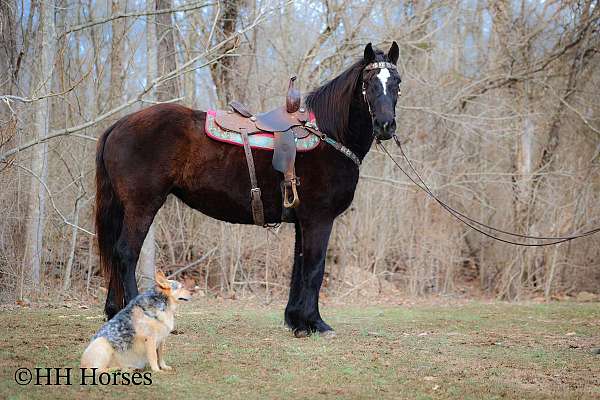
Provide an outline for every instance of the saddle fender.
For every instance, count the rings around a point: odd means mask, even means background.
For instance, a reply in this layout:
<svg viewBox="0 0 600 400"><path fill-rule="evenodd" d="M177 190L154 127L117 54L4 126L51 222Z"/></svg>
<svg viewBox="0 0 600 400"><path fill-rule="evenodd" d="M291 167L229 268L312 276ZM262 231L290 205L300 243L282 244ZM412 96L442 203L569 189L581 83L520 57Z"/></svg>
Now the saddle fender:
<svg viewBox="0 0 600 400"><path fill-rule="evenodd" d="M284 174L288 171L289 167L294 165L296 154L296 149L295 136L291 129L284 132L274 132L274 152L272 160L272 164L274 169Z"/></svg>

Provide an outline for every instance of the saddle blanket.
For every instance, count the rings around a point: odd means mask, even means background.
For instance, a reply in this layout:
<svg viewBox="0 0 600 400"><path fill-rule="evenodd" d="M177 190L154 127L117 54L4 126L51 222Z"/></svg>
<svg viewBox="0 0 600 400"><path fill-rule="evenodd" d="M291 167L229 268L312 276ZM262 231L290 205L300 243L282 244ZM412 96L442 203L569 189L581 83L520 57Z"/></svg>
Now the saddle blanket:
<svg viewBox="0 0 600 400"><path fill-rule="evenodd" d="M228 143L239 146L243 146L243 141L241 135L237 132L227 130L219 126L215 120L216 110L208 110L206 113L205 133L211 138L218 141ZM256 149L267 150L274 151L274 137L273 133L261 131L260 133L255 133L248 136L250 147ZM312 150L319 145L320 138L314 134L309 133L303 138L296 138L296 147L298 152L304 152ZM314 122L314 118L311 114L311 121Z"/></svg>

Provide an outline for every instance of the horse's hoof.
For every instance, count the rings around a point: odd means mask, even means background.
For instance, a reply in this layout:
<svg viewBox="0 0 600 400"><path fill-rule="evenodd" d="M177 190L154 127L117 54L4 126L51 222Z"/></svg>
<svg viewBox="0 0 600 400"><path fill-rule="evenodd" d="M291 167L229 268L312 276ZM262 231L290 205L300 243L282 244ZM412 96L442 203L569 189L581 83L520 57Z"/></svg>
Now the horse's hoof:
<svg viewBox="0 0 600 400"><path fill-rule="evenodd" d="M295 338L305 338L309 336L310 334L308 330L301 329L297 329L293 331Z"/></svg>
<svg viewBox="0 0 600 400"><path fill-rule="evenodd" d="M331 330L326 330L328 331L321 332L320 331L319 336L325 339L333 339L338 336L337 335L335 331Z"/></svg>

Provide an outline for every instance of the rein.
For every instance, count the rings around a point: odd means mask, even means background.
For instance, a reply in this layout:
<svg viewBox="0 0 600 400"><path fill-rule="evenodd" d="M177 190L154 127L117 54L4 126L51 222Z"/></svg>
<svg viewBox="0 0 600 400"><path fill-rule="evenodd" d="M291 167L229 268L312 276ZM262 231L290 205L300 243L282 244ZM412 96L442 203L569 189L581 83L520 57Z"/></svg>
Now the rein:
<svg viewBox="0 0 600 400"><path fill-rule="evenodd" d="M600 228L596 228L579 234L559 237L552 237L534 236L519 234L496 228L478 221L457 210L438 198L432 191L416 170L404 151L398 138L395 134L393 137L396 144L400 150L402 156L414 174L417 178L416 180L404 169L400 165L382 144L378 139L377 142L381 149L404 174L418 187L426 193L446 210L452 216L464 224L484 235L495 240L509 244L527 247L541 247L554 245L580 238L590 236L600 232ZM488 229L495 232L518 238L536 240L551 240L551 242L545 243L523 243L501 238L491 233L486 232L481 229Z"/></svg>

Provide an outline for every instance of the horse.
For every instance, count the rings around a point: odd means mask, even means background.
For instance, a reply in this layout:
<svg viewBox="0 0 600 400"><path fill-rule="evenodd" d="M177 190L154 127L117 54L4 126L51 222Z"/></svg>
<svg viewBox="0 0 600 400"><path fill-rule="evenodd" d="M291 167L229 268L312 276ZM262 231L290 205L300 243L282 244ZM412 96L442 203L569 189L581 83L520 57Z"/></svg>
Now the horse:
<svg viewBox="0 0 600 400"><path fill-rule="evenodd" d="M215 219L236 224L253 224L253 217L249 196L250 185L244 151L238 147L211 139L205 133L206 112L175 104L158 104L138 111L123 117L106 130L99 139L96 157L96 228L101 267L109 288L104 309L109 320L138 294L135 271L142 244L155 216L170 193L189 206ZM387 53L373 47L370 43L364 47L364 55L338 76L308 94L305 101L307 108L314 114L319 131L331 139L330 143L323 141L313 150L298 154L295 163L296 172L301 180L298 190L302 200L295 210L295 247L289 296L284 316L286 324L297 337L318 333L334 335L333 329L321 317L318 304L321 285L323 280L328 243L334 221L352 202L359 178L359 164L369 151L374 140L388 140L396 133L395 108L399 95L400 76L396 67L399 55L398 45L394 41ZM272 153L265 151L254 152L255 169L262 189L265 222L271 224L280 223L282 213L281 174L271 167ZM355 161L338 149L344 147L355 155Z"/></svg>

